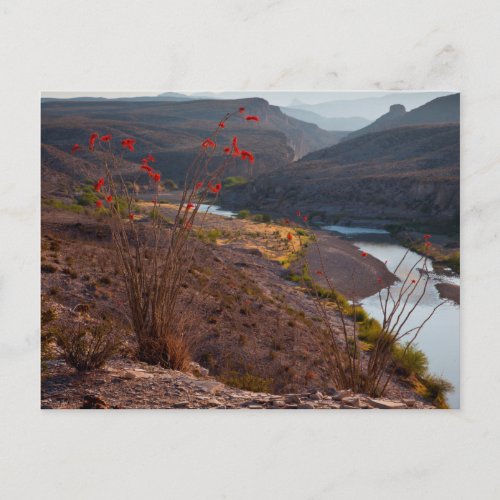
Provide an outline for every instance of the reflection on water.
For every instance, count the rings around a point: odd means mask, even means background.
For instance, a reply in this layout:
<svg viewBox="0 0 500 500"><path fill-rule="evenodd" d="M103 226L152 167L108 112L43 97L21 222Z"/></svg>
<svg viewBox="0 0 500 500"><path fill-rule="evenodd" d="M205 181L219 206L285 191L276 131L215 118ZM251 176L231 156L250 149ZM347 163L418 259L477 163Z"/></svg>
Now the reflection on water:
<svg viewBox="0 0 500 500"><path fill-rule="evenodd" d="M339 233L345 235L371 234L389 234L387 230L361 227L352 227L336 225L331 225L329 226L324 226L323 229L330 231Z"/></svg>
<svg viewBox="0 0 500 500"><path fill-rule="evenodd" d="M441 306L430 320L426 323L415 341L419 348L425 352L429 361L429 372L442 377L451 382L456 389L448 394L448 402L451 408L460 408L459 392L460 379L459 374L459 307L450 301ZM435 285L444 282L460 285L459 276L446 276L435 273L430 262L429 282L424 296L405 326L412 328L422 323L441 300ZM382 261L387 261L388 270L393 271L407 250L388 237L386 241L361 241L360 237L353 241L355 245ZM378 294L362 299L363 306L370 315L381 322L382 318ZM403 264L395 273L400 279L405 277L421 256L413 252L408 252ZM402 284L399 280L390 288L393 295L398 293ZM411 279L418 279L420 274L418 270L419 264L411 273ZM424 287L422 280L418 287ZM413 302L419 297L416 293Z"/></svg>
<svg viewBox="0 0 500 500"><path fill-rule="evenodd" d="M200 204L199 211L201 213L208 212L208 213L217 215L225 217L235 217L238 215L234 212L222 209L218 206L214 205Z"/></svg>

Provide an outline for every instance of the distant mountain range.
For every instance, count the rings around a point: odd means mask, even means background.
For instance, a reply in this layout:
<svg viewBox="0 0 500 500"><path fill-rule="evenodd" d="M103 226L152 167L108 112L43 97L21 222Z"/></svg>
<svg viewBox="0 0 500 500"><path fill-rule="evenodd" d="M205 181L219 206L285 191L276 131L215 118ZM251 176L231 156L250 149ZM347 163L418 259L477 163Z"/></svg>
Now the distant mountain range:
<svg viewBox="0 0 500 500"><path fill-rule="evenodd" d="M367 126L372 122L365 118L357 116L349 117L338 117L328 118L307 110L288 107L279 107L283 112L288 115L308 123L314 123L324 130L341 131L354 131Z"/></svg>
<svg viewBox="0 0 500 500"><path fill-rule="evenodd" d="M419 125L439 123L458 123L460 120L460 94L453 94L446 96L437 98L409 112L407 112L404 106L400 104L391 105L389 112L385 114L369 125L353 132L348 135L344 140L351 139L366 134L409 125Z"/></svg>
<svg viewBox="0 0 500 500"><path fill-rule="evenodd" d="M360 92L360 99L342 100L336 100L315 104L303 104L297 103L289 107L315 113L328 118L362 117L370 121L375 120L385 113L392 104L401 104L408 109L412 109L420 106L438 97L449 95L451 92L393 92L380 97L372 97L364 98Z"/></svg>
<svg viewBox="0 0 500 500"><path fill-rule="evenodd" d="M118 138L133 137L137 140L137 152L128 154L130 172L136 172L140 160L147 151L157 156L157 167L166 178L182 183L186 169L190 165L202 142L214 129L225 114L244 106L249 114L260 115L260 122L247 122L238 113L219 134L217 154L222 155L222 147L230 144L233 136L238 134L241 146L253 152L256 158L252 169L255 174L278 168L311 152L338 143L347 133L322 130L314 124L306 123L286 115L263 99L221 100L170 100L177 97L169 95L165 101L146 101L130 99L86 99L45 101L42 105L42 181L45 192L59 191L63 180L67 184L93 175L98 157L86 153L86 142L91 132L110 133L117 139L113 142L119 147ZM87 163L78 162L69 152L74 143L83 144L84 150L80 157ZM231 175L246 175L247 163L237 165Z"/></svg>

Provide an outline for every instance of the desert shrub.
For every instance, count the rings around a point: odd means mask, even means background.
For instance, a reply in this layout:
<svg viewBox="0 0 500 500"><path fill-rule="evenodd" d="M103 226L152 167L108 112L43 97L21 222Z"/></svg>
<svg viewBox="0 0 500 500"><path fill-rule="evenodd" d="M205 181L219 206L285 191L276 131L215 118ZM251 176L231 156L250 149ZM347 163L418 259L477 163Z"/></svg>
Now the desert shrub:
<svg viewBox="0 0 500 500"><path fill-rule="evenodd" d="M166 337L166 351L168 354L168 365L172 370L188 371L191 360L189 345L184 338L170 335Z"/></svg>
<svg viewBox="0 0 500 500"><path fill-rule="evenodd" d="M235 371L230 371L221 377L225 384L237 388L253 392L270 392L273 384L273 379L269 378L262 378L248 373L242 374Z"/></svg>
<svg viewBox="0 0 500 500"><path fill-rule="evenodd" d="M41 271L45 273L54 273L57 271L57 267L51 264L42 264L41 267Z"/></svg>
<svg viewBox="0 0 500 500"><path fill-rule="evenodd" d="M452 391L454 388L452 384L446 380L440 377L433 375L428 374L420 379L425 388L423 395L425 397L432 401L437 406L441 408L448 408L446 400L446 393Z"/></svg>
<svg viewBox="0 0 500 500"><path fill-rule="evenodd" d="M213 228L214 229L205 230L201 229L196 232L196 236L202 241L206 243L216 243L218 238L220 238L223 236L223 232L219 229Z"/></svg>
<svg viewBox="0 0 500 500"><path fill-rule="evenodd" d="M80 323L77 328L65 327L59 327L52 330L52 333L58 346L62 352L64 358L67 363L78 371L83 372L90 371L102 367L109 358L116 352L118 345L118 341L110 323L106 321L103 321L94 325L87 325Z"/></svg>
<svg viewBox="0 0 500 500"><path fill-rule="evenodd" d="M360 325L359 330L358 336L360 340L371 343L375 343L378 339L380 335L381 331L381 326L379 322L373 318L369 318Z"/></svg>
<svg viewBox="0 0 500 500"><path fill-rule="evenodd" d="M83 186L82 192L77 196L77 203L82 206L94 206L99 198L99 197L94 190L92 186Z"/></svg>
<svg viewBox="0 0 500 500"><path fill-rule="evenodd" d="M224 187L229 188L231 187L243 185L247 183L247 179L245 177L241 176L230 176L224 179Z"/></svg>
<svg viewBox="0 0 500 500"><path fill-rule="evenodd" d="M52 321L56 318L56 314L54 310L50 308L48 308L41 311L41 326L44 327L44 326Z"/></svg>
<svg viewBox="0 0 500 500"><path fill-rule="evenodd" d="M247 219L250 215L250 211L245 209L244 210L240 210L237 215L237 218L242 219Z"/></svg>
<svg viewBox="0 0 500 500"><path fill-rule="evenodd" d="M415 346L411 345L410 346L397 344L393 347L393 357L399 372L408 376L412 374L423 376L427 373L428 365L428 360L424 352L420 350Z"/></svg>
<svg viewBox="0 0 500 500"><path fill-rule="evenodd" d="M178 185L171 179L167 179L163 181L163 185L166 187L171 189L174 190L178 189Z"/></svg>
<svg viewBox="0 0 500 500"><path fill-rule="evenodd" d="M73 270L69 268L64 268L62 272L67 275L71 277L69 278L76 279L78 276L78 274Z"/></svg>
<svg viewBox="0 0 500 500"><path fill-rule="evenodd" d="M252 219L256 222L268 223L271 222L272 218L271 215L267 214L256 214L252 216Z"/></svg>
<svg viewBox="0 0 500 500"><path fill-rule="evenodd" d="M368 315L364 309L361 306L357 305L347 305L344 309L344 313L349 317L353 318L357 322L363 322L367 320L368 319Z"/></svg>

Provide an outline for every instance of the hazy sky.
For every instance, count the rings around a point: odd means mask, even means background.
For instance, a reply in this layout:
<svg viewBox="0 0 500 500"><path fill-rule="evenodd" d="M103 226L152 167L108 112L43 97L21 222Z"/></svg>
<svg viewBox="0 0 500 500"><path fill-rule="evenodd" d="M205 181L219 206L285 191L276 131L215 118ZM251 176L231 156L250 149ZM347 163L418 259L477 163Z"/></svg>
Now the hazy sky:
<svg viewBox="0 0 500 500"><path fill-rule="evenodd" d="M294 100L298 100L306 104L315 104L328 101L339 100L346 100L382 96L392 93L398 93L398 91L320 91L316 92L308 91L250 91L246 92L240 91L212 92L206 91L170 91L190 95L211 95L215 97L235 98L250 97L262 97L274 105L283 106L289 106ZM79 97L104 97L108 98L144 96L155 96L165 91L129 92L42 92L42 97L70 98Z"/></svg>

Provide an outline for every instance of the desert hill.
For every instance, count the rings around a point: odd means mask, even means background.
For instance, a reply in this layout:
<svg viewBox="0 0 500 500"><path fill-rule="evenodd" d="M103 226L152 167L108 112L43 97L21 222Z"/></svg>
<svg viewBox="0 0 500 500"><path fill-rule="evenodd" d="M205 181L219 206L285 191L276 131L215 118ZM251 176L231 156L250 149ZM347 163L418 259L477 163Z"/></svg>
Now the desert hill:
<svg viewBox="0 0 500 500"><path fill-rule="evenodd" d="M366 134L403 126L432 124L443 123L458 123L460 119L460 94L453 94L451 95L437 98L417 108L407 112L405 106L400 104L391 105L389 112L383 115L368 126L355 131L349 134L345 139L348 140Z"/></svg>
<svg viewBox="0 0 500 500"><path fill-rule="evenodd" d="M42 103L42 165L44 192L55 192L61 187L48 172L55 172L60 179L64 178L69 182L84 177L85 172L74 168L75 162L69 151L74 143L84 143L92 132L111 133L115 138L132 137L137 140L136 152L126 155L131 164L138 163L145 153L152 152L157 158L156 168L166 177L179 184L183 180L185 171L198 151L200 143L213 131L219 121L227 113L245 106L246 112L260 117L260 122L246 122L240 114L232 118L219 136L218 154L222 154L222 148L230 143L234 135L240 135L241 146L253 152L256 158L253 174L269 171L299 158L311 152L337 143L345 133L322 130L313 124L303 122L283 114L278 107L269 105L264 99L253 98L237 100L213 100L149 102L106 100L75 101L67 100L58 100ZM83 152L84 159L88 164L90 173L98 156ZM232 175L247 175L240 168ZM119 151L119 143L116 139L115 146Z"/></svg>
<svg viewBox="0 0 500 500"><path fill-rule="evenodd" d="M361 217L385 220L415 219L420 220L449 220L458 217L459 205L459 125L429 125L403 127L365 135L310 154L286 167L262 176L251 184L235 190L225 196L228 203L259 207L263 210L291 212L297 209L308 210L322 216L329 221L353 217Z"/></svg>

